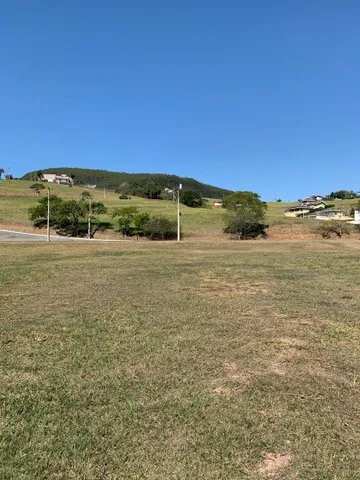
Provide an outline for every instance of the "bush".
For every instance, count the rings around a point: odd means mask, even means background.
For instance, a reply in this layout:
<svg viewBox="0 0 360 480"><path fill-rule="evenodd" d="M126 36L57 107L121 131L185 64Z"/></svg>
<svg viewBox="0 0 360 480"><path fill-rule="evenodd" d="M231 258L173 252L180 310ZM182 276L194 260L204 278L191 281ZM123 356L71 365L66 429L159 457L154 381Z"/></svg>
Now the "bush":
<svg viewBox="0 0 360 480"><path fill-rule="evenodd" d="M328 221L322 221L315 227L314 231L319 234L324 238L330 238L334 234L340 238L344 235L349 235L351 231L351 225L345 222L341 221L333 220Z"/></svg>
<svg viewBox="0 0 360 480"><path fill-rule="evenodd" d="M268 227L268 225L254 221L252 222L243 222L241 219L234 217L230 219L228 217L228 224L224 230L224 233L228 233L236 235L236 238L241 240L252 239L259 237L266 238L267 235L266 230Z"/></svg>
<svg viewBox="0 0 360 480"><path fill-rule="evenodd" d="M145 236L152 240L172 240L177 238L177 222L162 216L153 216L147 221L143 227L144 233Z"/></svg>
<svg viewBox="0 0 360 480"><path fill-rule="evenodd" d="M35 191L36 195L36 196L40 196L40 194L41 190L45 189L45 186L41 183L33 183L29 188Z"/></svg>
<svg viewBox="0 0 360 480"><path fill-rule="evenodd" d="M185 191L181 191L180 198L181 203L189 207L195 208L200 207L202 207L204 202L201 196L195 192L190 190L183 190Z"/></svg>

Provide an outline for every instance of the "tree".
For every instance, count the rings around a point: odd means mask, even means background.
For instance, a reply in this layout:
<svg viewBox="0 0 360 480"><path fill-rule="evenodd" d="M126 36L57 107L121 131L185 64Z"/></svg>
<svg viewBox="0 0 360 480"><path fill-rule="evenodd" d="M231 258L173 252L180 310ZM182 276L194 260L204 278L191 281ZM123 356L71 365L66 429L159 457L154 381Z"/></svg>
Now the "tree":
<svg viewBox="0 0 360 480"><path fill-rule="evenodd" d="M2 175L4 173L4 169L2 168L0 168L0 180Z"/></svg>
<svg viewBox="0 0 360 480"><path fill-rule="evenodd" d="M41 190L45 189L45 186L41 183L35 183L29 187L31 189L35 191L37 197L40 196Z"/></svg>
<svg viewBox="0 0 360 480"><path fill-rule="evenodd" d="M252 192L245 191L243 192L238 192L225 196L223 200L223 205L227 209L226 222L226 226L223 232L234 234L240 239L255 238L259 236L266 236L266 230L268 226L265 223L265 216L267 208L267 204L261 201L259 195Z"/></svg>
<svg viewBox="0 0 360 480"><path fill-rule="evenodd" d="M144 228L144 235L152 240L171 240L177 238L177 222L169 219L169 218L161 216L153 216L145 223Z"/></svg>
<svg viewBox="0 0 360 480"><path fill-rule="evenodd" d="M9 173L5 174L5 179L8 180L12 180L13 179L13 175Z"/></svg>
<svg viewBox="0 0 360 480"><path fill-rule="evenodd" d="M119 231L125 236L144 236L144 226L150 218L149 214L145 212L138 212L137 208L132 206L128 206L130 207L125 207L114 210L113 214L113 218L118 217Z"/></svg>
<svg viewBox="0 0 360 480"><path fill-rule="evenodd" d="M86 200L88 201L93 198L92 197L91 193L88 191L83 191L81 194L81 198L82 200Z"/></svg>
<svg viewBox="0 0 360 480"><path fill-rule="evenodd" d="M160 199L161 197L161 190L162 190L161 186L153 182L148 182L150 183L145 184L142 189L143 195L145 198L152 199Z"/></svg>
<svg viewBox="0 0 360 480"><path fill-rule="evenodd" d="M113 218L118 217L118 221L119 231L125 236L132 236L134 227L133 223L135 215L138 214L137 208L132 206L128 207L118 208L114 210L112 216Z"/></svg>
<svg viewBox="0 0 360 480"><path fill-rule="evenodd" d="M194 208L203 206L203 200L201 196L197 193L191 190L182 190L180 194L180 199L181 203L189 207L193 207Z"/></svg>
<svg viewBox="0 0 360 480"><path fill-rule="evenodd" d="M109 222L101 222L93 215L106 213L106 207L100 202L94 202L91 206L91 213L89 203L83 200L64 200L55 195L50 195L50 225L56 229L56 233L60 235L76 237L85 237L88 233L88 218L91 214L91 227L90 236L93 237L98 230L102 231L112 226ZM46 227L47 221L47 198L45 197L38 200L37 205L29 209L29 217L35 227L40 228Z"/></svg>
<svg viewBox="0 0 360 480"><path fill-rule="evenodd" d="M136 213L133 218L133 235L142 236L145 234L145 226L150 219L150 215L146 212L141 212L143 213Z"/></svg>
<svg viewBox="0 0 360 480"><path fill-rule="evenodd" d="M248 191L238 191L223 197L223 208L230 210L236 210L242 206L251 207L252 210L256 212L261 216L265 215L267 208L267 203L260 201L260 196L256 193Z"/></svg>
<svg viewBox="0 0 360 480"><path fill-rule="evenodd" d="M255 238L259 236L266 237L266 230L269 226L264 223L263 219L260 219L258 215L248 207L243 207L237 211L233 210L227 213L226 218L226 226L223 233L235 234L237 238L242 240L247 239Z"/></svg>
<svg viewBox="0 0 360 480"><path fill-rule="evenodd" d="M40 181L42 180L43 172L40 170L36 172L36 180Z"/></svg>
<svg viewBox="0 0 360 480"><path fill-rule="evenodd" d="M331 238L332 234L334 234L341 239L343 235L349 235L351 231L351 225L343 221L335 220L331 220L329 221L322 221L314 228L315 232L320 234L324 238Z"/></svg>
<svg viewBox="0 0 360 480"><path fill-rule="evenodd" d="M332 191L329 195L329 198L332 199L339 199L343 200L344 199L348 199L357 198L357 194L351 190L341 190L333 192Z"/></svg>
<svg viewBox="0 0 360 480"><path fill-rule="evenodd" d="M281 203L282 202L282 198L281 200L280 198L276 200L276 202Z"/></svg>
<svg viewBox="0 0 360 480"><path fill-rule="evenodd" d="M131 198L132 190L133 190L131 186L126 182L122 182L115 190L115 192L120 194L119 198L122 199L126 198L129 199Z"/></svg>

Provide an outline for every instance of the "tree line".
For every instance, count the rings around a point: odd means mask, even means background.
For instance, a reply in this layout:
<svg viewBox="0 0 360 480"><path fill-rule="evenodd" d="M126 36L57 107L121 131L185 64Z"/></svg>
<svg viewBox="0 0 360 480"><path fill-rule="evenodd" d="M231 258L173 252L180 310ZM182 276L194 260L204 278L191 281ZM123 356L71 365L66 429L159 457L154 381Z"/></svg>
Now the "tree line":
<svg viewBox="0 0 360 480"><path fill-rule="evenodd" d="M99 215L107 213L107 209L102 202L94 202L89 191L84 191L79 200L65 200L56 195L49 195L49 220L50 226L54 228L57 234L62 236L77 237L83 238L89 236L93 238L96 232L108 230L113 228L112 223L101 219ZM145 212L141 213L134 207L116 208L111 215L117 222L117 230L125 236L135 236L144 237L154 240L166 240L175 239L177 235L177 222L160 215L151 215ZM29 208L28 212L29 218L32 222L34 227L42 229L47 227L48 210L48 197L39 198L35 206Z"/></svg>
<svg viewBox="0 0 360 480"><path fill-rule="evenodd" d="M90 191L83 191L79 200L65 200L56 195L49 195L49 218L50 226L54 228L57 234L66 236L79 237L94 236L96 232L114 228L112 223L101 219L99 215L107 213L107 209L103 203L93 201ZM267 226L264 221L267 207L266 203L262 202L258 194L251 192L236 192L224 197L223 205L226 210L224 232L231 234L240 239L255 238L259 236L266 236L266 230ZM112 217L116 223L118 232L127 237L143 237L155 240L169 240L177 238L177 221L160 215L151 215L146 212L141 212L134 206L116 207L112 212ZM48 197L38 198L37 204L29 209L28 214L35 227L44 229L47 225L48 205ZM30 186L39 197L42 184L34 184ZM200 199L191 192L188 199L190 203Z"/></svg>
<svg viewBox="0 0 360 480"><path fill-rule="evenodd" d="M132 189L133 195L146 196L146 198L161 198L158 191L162 192L166 188L172 190L177 188L180 183L183 185L184 189L193 191L202 197L215 198L219 198L231 192L230 190L202 183L192 178L184 177L180 177L176 175L162 174L113 172L102 170L60 167L62 168L55 168L43 169L40 173L46 173L65 174L74 178L76 184L81 185L96 184L98 188L118 189L121 184L126 183L130 185ZM39 171L32 171L24 175L22 179L37 181Z"/></svg>

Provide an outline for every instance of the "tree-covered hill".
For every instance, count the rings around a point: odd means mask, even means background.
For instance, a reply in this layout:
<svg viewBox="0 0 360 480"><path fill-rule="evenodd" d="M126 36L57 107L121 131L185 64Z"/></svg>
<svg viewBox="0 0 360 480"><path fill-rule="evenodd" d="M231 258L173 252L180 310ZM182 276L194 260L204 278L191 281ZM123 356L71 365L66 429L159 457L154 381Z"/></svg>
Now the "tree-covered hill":
<svg viewBox="0 0 360 480"><path fill-rule="evenodd" d="M204 197L215 198L219 198L231 191L214 186L204 184L192 178L180 177L175 175L161 174L137 173L114 172L103 170L86 169L78 168L60 167L54 168L43 169L41 173L50 173L74 175L76 183L86 185L90 184L102 188L115 189L124 183L128 183L129 185L144 186L150 183L158 185L162 188L167 188L171 189L182 183L184 189L188 189L193 191ZM33 171L25 174L22 178L28 180L36 179L38 171Z"/></svg>

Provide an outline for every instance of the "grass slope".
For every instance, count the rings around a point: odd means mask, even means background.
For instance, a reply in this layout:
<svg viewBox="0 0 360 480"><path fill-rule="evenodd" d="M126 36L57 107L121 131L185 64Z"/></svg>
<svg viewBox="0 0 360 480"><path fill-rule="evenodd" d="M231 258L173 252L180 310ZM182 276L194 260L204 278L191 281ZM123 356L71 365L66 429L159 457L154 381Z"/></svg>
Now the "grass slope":
<svg viewBox="0 0 360 480"><path fill-rule="evenodd" d="M27 212L29 207L34 205L38 202L34 192L28 188L34 183L32 181L18 180L9 181L1 180L0 185L0 226L6 226L12 229L31 227ZM183 231L185 235L204 237L221 235L224 224L223 218L224 210L220 208L191 208L181 205ZM132 205L138 207L140 211L146 211L152 214L163 214L176 219L177 206L174 202L159 200L151 200L135 197L130 200L119 200L118 195L111 191L106 191L104 200L104 191L100 189L90 190L95 200L104 202L109 210L109 215L103 216L104 220L112 221L111 216L112 210L117 207ZM306 224L309 220L286 218L283 213L284 208L294 204L290 203L270 202L268 206L267 221L271 224L281 223L286 226L298 223ZM79 186L70 188L66 186L53 184L51 188L51 192L65 199L78 199L85 188ZM357 201L351 200L333 202L340 206L352 205ZM46 195L46 191L42 191L41 196ZM211 206L213 200L209 200Z"/></svg>
<svg viewBox="0 0 360 480"><path fill-rule="evenodd" d="M29 207L37 204L37 199L34 192L28 188L34 182L21 180L22 181L15 180L13 181L0 181L0 225L5 225L15 229L18 227L30 227L31 225L27 213ZM104 191L99 189L95 189L90 191L93 196L94 200L101 201L108 207L109 214L101 217L112 222L111 213L114 208L131 205L136 207L141 211L146 211L152 214L162 214L176 219L177 207L175 203L170 201L156 200L151 200L135 197L130 200L119 200L119 196L111 191L106 191L104 200ZM187 235L209 235L220 233L223 226L223 210L208 208L194 209L181 205L183 231ZM79 199L84 187L71 187L55 184L51 186L51 192L65 199ZM42 191L41 196L46 195L46 191Z"/></svg>
<svg viewBox="0 0 360 480"><path fill-rule="evenodd" d="M2 244L0 252L1 318L1 397L0 476L3 480L176 479L219 480L223 479L350 480L360 479L358 448L360 442L359 335L360 280L358 274L359 242L253 242L158 244L149 243L105 245L73 244Z"/></svg>

